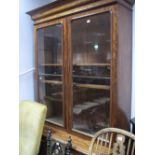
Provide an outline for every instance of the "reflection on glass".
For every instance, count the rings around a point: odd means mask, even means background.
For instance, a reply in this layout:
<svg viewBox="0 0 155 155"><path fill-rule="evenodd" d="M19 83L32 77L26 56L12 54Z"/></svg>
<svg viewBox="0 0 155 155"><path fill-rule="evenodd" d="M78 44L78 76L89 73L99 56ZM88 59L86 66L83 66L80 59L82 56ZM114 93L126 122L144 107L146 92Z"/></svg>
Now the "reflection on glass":
<svg viewBox="0 0 155 155"><path fill-rule="evenodd" d="M62 93L63 87L63 81L62 58L62 39L61 41L62 35L62 27L61 23L56 25L51 26L44 28L42 28L38 30L38 56L39 82L39 88L40 100L46 104L48 108L46 121L48 121L54 123L58 125L64 125L63 118L63 97Z"/></svg>
<svg viewBox="0 0 155 155"><path fill-rule="evenodd" d="M103 128L108 127L109 123L109 101L110 103L109 96L109 92L107 91L102 90L93 88L94 89L88 88L74 87L74 95L73 93L74 98L73 115L73 128L77 130L91 134L93 134L99 130Z"/></svg>
<svg viewBox="0 0 155 155"><path fill-rule="evenodd" d="M89 134L93 134L99 130L109 126L109 116L110 94L110 79L111 81L110 75L111 69L110 71L111 65L111 46L110 23L110 12L105 12L107 13L103 13L82 18L78 19L72 20L71 24L72 46L72 53L73 59L72 61L73 65L72 70L73 92L73 130L83 132Z"/></svg>

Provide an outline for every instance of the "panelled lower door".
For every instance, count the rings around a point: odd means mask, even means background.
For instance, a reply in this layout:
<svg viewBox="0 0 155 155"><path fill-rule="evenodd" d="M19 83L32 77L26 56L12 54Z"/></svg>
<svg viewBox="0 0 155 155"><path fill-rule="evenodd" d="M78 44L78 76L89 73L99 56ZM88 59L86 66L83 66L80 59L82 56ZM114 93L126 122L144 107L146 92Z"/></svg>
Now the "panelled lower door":
<svg viewBox="0 0 155 155"><path fill-rule="evenodd" d="M64 116L63 89L64 91L63 84L64 79L63 66L63 23L61 22L59 23L55 23L46 27L40 28L37 30L38 60L38 65L37 63L38 69L39 97L40 101L46 104L47 106L47 116L46 121L60 126L64 126Z"/></svg>
<svg viewBox="0 0 155 155"><path fill-rule="evenodd" d="M108 12L97 13L93 13L89 14L85 13L83 15L75 16L70 19L70 31L71 41L70 48L72 60L71 61L72 90L72 102L73 100L72 109L72 130L80 133L92 135L99 130L103 128L109 127L110 121L110 93L111 71L111 14L108 10Z"/></svg>

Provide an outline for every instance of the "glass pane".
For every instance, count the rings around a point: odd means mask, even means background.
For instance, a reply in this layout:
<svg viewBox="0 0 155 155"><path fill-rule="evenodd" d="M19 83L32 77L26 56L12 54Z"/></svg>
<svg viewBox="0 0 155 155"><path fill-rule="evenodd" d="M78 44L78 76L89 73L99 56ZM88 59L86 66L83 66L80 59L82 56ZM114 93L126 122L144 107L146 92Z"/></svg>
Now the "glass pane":
<svg viewBox="0 0 155 155"><path fill-rule="evenodd" d="M62 59L63 61L62 54L62 24L56 24L58 25L51 26L44 28L42 28L38 30L38 51L39 81L40 87L39 85L39 90L40 100L46 104L48 109L47 114L47 121L60 125L63 125L63 91L63 80Z"/></svg>
<svg viewBox="0 0 155 155"><path fill-rule="evenodd" d="M93 134L99 130L105 128L109 126L109 116L110 94L111 56L111 45L110 16L110 12L94 15L82 18L73 20L71 23L72 48L72 53L73 59L72 61L73 65L72 69L73 89L73 129L82 132L89 134Z"/></svg>

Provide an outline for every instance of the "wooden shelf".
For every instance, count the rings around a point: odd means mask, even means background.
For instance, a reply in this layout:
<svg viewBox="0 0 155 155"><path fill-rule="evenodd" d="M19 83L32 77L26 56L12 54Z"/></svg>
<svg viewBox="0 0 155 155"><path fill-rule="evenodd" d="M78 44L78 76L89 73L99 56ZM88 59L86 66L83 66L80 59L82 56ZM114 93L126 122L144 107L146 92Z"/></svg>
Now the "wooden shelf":
<svg viewBox="0 0 155 155"><path fill-rule="evenodd" d="M97 76L90 76L76 75L71 76L74 78L83 78L96 79L105 79L109 80L110 78L111 77L107 77L101 76L103 77Z"/></svg>
<svg viewBox="0 0 155 155"><path fill-rule="evenodd" d="M44 67L49 66L62 66L62 64L40 64L40 66L46 66Z"/></svg>
<svg viewBox="0 0 155 155"><path fill-rule="evenodd" d="M78 75L72 75L73 78L83 78L96 79L105 79L109 80L110 78L111 77L107 77L101 76L103 77L99 76L92 76ZM40 76L48 76L55 77L53 76L61 77L64 75L60 74L51 74L39 73Z"/></svg>
<svg viewBox="0 0 155 155"><path fill-rule="evenodd" d="M90 76L76 75L71 76L74 78L88 79L93 79L100 80L101 78L101 80L105 79L106 80L110 80L110 77L106 77L102 76L103 77L97 76ZM41 73L38 75L43 76L48 76L55 77L53 76L58 77L62 77L62 75L60 74L47 74Z"/></svg>
<svg viewBox="0 0 155 155"><path fill-rule="evenodd" d="M59 99L49 96L45 96L44 98L51 101L54 101L62 103L62 101L59 97Z"/></svg>
<svg viewBox="0 0 155 155"><path fill-rule="evenodd" d="M78 104L74 105L73 109L73 113L77 115L81 114L83 111L86 111L91 108L103 105L110 101L110 99L108 98L100 98L90 101L83 102L80 104Z"/></svg>
<svg viewBox="0 0 155 155"><path fill-rule="evenodd" d="M61 95L60 96L64 95L63 94L63 92L57 92L55 93L50 94L53 96Z"/></svg>
<svg viewBox="0 0 155 155"><path fill-rule="evenodd" d="M108 63L90 63L84 64L86 63L83 63L79 64L73 64L73 66L81 66L88 67L86 66L91 67L96 66L97 67L101 67L110 66L112 64Z"/></svg>
<svg viewBox="0 0 155 155"><path fill-rule="evenodd" d="M52 123L57 124L55 125L63 126L63 121L61 117L53 117L53 116L50 118L46 118L46 121Z"/></svg>
<svg viewBox="0 0 155 155"><path fill-rule="evenodd" d="M41 80L41 82L49 84L61 85L62 83L62 81L50 80Z"/></svg>
<svg viewBox="0 0 155 155"><path fill-rule="evenodd" d="M87 136L92 137L97 131L94 130L94 131L90 129L87 125L76 123L75 122L72 130L79 133L86 135L89 135ZM101 128L106 128L110 126L107 124L108 125L105 125Z"/></svg>
<svg viewBox="0 0 155 155"><path fill-rule="evenodd" d="M61 77L63 75L61 74L49 74L43 73L39 73L39 76L57 76Z"/></svg>
<svg viewBox="0 0 155 155"><path fill-rule="evenodd" d="M74 83L73 85L77 87L86 88L97 89L110 90L110 86L106 85L102 85L90 84L82 84Z"/></svg>

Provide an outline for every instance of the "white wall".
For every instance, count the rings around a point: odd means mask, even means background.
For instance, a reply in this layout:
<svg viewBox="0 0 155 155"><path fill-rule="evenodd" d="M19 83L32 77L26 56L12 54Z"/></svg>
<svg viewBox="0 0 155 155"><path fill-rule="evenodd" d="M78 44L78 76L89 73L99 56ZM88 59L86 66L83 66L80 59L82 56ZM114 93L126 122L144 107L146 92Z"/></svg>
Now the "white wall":
<svg viewBox="0 0 155 155"><path fill-rule="evenodd" d="M19 142L18 144L19 137L19 129L18 112L19 102L18 98L19 86L19 75L18 77L19 72L18 67L19 69L19 42L18 44L19 36L19 9L18 2L19 1L16 0L12 1L0 1L0 20L1 18L0 27L0 121L1 125L0 130L0 140L2 145L3 145L0 150L0 154L3 155L3 154L8 155L12 154L17 155L19 154ZM12 141L13 139L13 142L8 148L8 139Z"/></svg>
<svg viewBox="0 0 155 155"><path fill-rule="evenodd" d="M20 70L19 79L19 96L20 100L25 99L34 99L34 77L33 79L34 73L34 50L33 31L33 22L30 17L30 16L25 13L33 9L49 3L55 0L20 0L20 13L19 11L20 19L19 32L20 34L19 39L20 43L19 56L19 67L20 65L19 72ZM134 15L135 10L134 8L133 13L133 75L132 73L133 78L132 83L133 81L132 90L132 100L131 117L135 116L135 82L134 78L135 74L135 59L134 40L134 29L135 21L134 23L135 13Z"/></svg>
<svg viewBox="0 0 155 155"><path fill-rule="evenodd" d="M19 100L27 99L31 99L34 100L34 57L34 49L33 30L33 21L32 21L30 16L26 14L26 12L54 1L55 0L20 0L19 3Z"/></svg>
<svg viewBox="0 0 155 155"><path fill-rule="evenodd" d="M136 146L136 155L153 155L155 151L154 141L155 139L155 1L153 0L137 0L135 6L136 10L135 15L135 66L135 98L136 120L136 144L140 144Z"/></svg>

